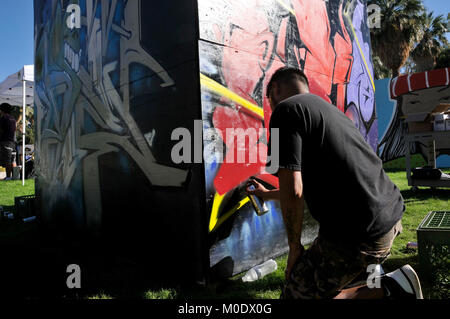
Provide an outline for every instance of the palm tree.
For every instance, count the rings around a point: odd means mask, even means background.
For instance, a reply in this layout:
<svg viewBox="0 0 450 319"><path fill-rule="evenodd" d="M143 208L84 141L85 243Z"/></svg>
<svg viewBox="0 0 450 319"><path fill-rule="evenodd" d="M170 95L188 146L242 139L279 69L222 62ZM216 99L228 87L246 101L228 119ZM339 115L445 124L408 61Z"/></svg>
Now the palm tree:
<svg viewBox="0 0 450 319"><path fill-rule="evenodd" d="M392 77L392 71L384 65L383 64L380 59L379 57L374 55L373 57L372 55L372 60L374 69L375 79L377 80L381 79L390 78Z"/></svg>
<svg viewBox="0 0 450 319"><path fill-rule="evenodd" d="M416 65L415 69L418 72L422 72L433 69L436 64L437 58L446 46L448 46L448 42L445 34L447 31L447 21L442 15L433 18L433 12L425 13L422 16L423 23L421 33L421 39L417 45L411 53L411 56Z"/></svg>
<svg viewBox="0 0 450 319"><path fill-rule="evenodd" d="M443 48L443 49L437 58L435 69L439 69L443 68L450 67L450 48L447 44L447 46Z"/></svg>
<svg viewBox="0 0 450 319"><path fill-rule="evenodd" d="M422 15L424 9L421 0L370 0L368 4L375 4L380 7L381 19L381 28L371 28L372 47L374 55L379 57L383 65L392 71L392 77L399 76L399 71L409 56L414 44L418 42L419 38Z"/></svg>

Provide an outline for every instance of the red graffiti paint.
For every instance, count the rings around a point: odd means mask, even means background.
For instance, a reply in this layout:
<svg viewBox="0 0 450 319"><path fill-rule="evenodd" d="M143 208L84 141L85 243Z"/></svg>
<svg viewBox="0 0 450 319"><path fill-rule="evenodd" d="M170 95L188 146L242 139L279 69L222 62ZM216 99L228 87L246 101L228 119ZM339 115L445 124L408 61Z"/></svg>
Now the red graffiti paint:
<svg viewBox="0 0 450 319"><path fill-rule="evenodd" d="M258 0L246 1L228 0L229 18L226 25L214 25L214 33L223 45L220 67L225 84L230 90L254 104L262 104L264 115L264 122L246 113L240 105L216 106L213 115L213 125L223 132L228 128L265 128L265 139L259 136L260 140L254 145L239 145L223 138L228 152L236 154L239 149L245 149L248 157L248 148L267 148L266 141L269 136L268 130L271 111L265 90L272 74L280 67L293 64L302 67L309 79L311 92L336 105L343 112L345 107L346 87L349 80L353 61L352 52L352 42L345 26L342 14L342 4L340 4L338 17L334 20L340 32L332 32L331 22L325 1L317 1L297 0L292 2L295 15L290 12L281 17L277 26L270 22L266 11ZM265 165L264 161L253 163L239 164L227 154L214 179L214 186L219 194L226 193L251 176L261 173ZM292 38L296 27L300 39ZM294 60L289 60L288 51L294 53ZM269 178L270 183L275 184L276 178ZM251 20L246 12L251 8Z"/></svg>

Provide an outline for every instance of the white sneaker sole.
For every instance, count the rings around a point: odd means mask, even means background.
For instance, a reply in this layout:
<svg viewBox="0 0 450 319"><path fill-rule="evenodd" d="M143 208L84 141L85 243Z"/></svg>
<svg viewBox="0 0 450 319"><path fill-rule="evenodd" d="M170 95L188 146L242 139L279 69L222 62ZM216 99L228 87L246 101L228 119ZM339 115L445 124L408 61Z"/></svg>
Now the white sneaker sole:
<svg viewBox="0 0 450 319"><path fill-rule="evenodd" d="M423 299L423 296L419 279L417 274L414 270L410 265L404 265L404 266L400 268L400 270L404 276L408 279L409 284L413 287L413 291L415 292L417 300L418 299Z"/></svg>

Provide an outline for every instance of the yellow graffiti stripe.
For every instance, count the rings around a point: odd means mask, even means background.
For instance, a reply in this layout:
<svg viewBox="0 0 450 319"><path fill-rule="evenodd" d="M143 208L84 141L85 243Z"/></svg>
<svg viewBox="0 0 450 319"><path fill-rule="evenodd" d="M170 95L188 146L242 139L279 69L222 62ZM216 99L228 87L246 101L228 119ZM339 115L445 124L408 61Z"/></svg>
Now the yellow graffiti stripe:
<svg viewBox="0 0 450 319"><path fill-rule="evenodd" d="M236 212L247 203L248 203L250 198L246 197L240 201L224 214L219 218L218 215L220 206L224 198L225 194L220 196L217 192L214 197L209 227L209 232L211 232L215 230L216 229L232 215Z"/></svg>
<svg viewBox="0 0 450 319"><path fill-rule="evenodd" d="M246 109L253 115L257 117L262 120L264 119L264 113L263 109L256 105L243 98L237 94L212 79L201 73L200 76L200 81L202 86L219 95L226 97L231 100L240 105ZM219 218L219 210L220 206L223 201L225 194L220 196L217 192L214 197L211 212L209 227L209 232L213 231L222 224L232 215L247 203L249 202L249 198L245 197Z"/></svg>
<svg viewBox="0 0 450 319"><path fill-rule="evenodd" d="M223 200L224 196L217 193L216 193L213 200L213 203L211 211L211 215L210 219L209 230L210 232L214 230L216 227L218 220L218 218L219 208Z"/></svg>
<svg viewBox="0 0 450 319"><path fill-rule="evenodd" d="M278 3L292 14L295 15L295 12L293 8L292 8L283 1L279 0L277 0Z"/></svg>
<svg viewBox="0 0 450 319"><path fill-rule="evenodd" d="M225 97L231 100L240 105L249 111L253 115L254 115L260 119L264 120L264 112L262 108L258 106L243 98L237 94L212 79L201 73L200 74L200 79L201 85L213 92Z"/></svg>
<svg viewBox="0 0 450 319"><path fill-rule="evenodd" d="M375 91L375 87L372 75L369 69L368 65L361 47L359 41L358 36L357 36L353 26L352 23L352 22L347 16L347 19L351 28L353 34L356 40L357 45L359 49L361 56L364 62L365 67L371 81L372 86L373 88L374 93Z"/></svg>

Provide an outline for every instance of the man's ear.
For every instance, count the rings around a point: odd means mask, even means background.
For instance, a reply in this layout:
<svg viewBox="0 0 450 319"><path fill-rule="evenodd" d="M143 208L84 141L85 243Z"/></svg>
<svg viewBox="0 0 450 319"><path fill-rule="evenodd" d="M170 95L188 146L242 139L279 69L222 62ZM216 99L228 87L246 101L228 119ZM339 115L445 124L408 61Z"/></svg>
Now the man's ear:
<svg viewBox="0 0 450 319"><path fill-rule="evenodd" d="M280 88L277 82L273 82L272 86L271 95L272 93L272 98L277 98L279 96L280 92Z"/></svg>

